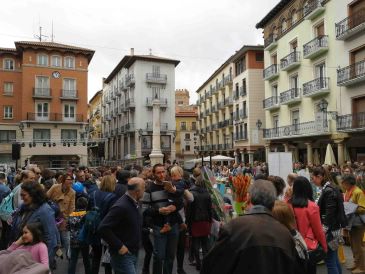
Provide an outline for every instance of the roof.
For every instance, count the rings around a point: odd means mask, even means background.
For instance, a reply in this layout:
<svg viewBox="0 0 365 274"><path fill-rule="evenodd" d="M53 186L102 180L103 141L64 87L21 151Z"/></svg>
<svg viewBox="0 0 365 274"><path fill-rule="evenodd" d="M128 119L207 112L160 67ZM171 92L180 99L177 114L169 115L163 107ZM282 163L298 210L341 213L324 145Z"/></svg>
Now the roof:
<svg viewBox="0 0 365 274"><path fill-rule="evenodd" d="M89 101L89 105L97 96L102 95L102 90L98 90L100 91L97 91Z"/></svg>
<svg viewBox="0 0 365 274"><path fill-rule="evenodd" d="M259 50L264 51L264 46L262 45L244 45L240 50L236 51L236 52L232 57L232 62L234 62L238 60L242 55L249 51Z"/></svg>
<svg viewBox="0 0 365 274"><path fill-rule="evenodd" d="M176 68L176 66L181 62L178 60L170 59L153 55L127 55L122 58L122 59L109 75L105 80L104 83L109 83L116 74L124 67L124 68L128 68L133 65L134 62L138 60L145 61L155 62L164 63L174 64Z"/></svg>
<svg viewBox="0 0 365 274"><path fill-rule="evenodd" d="M46 48L62 50L70 51L75 52L80 52L88 56L89 61L91 60L95 52L95 51L90 49L63 44L52 42L29 41L16 41L15 44L17 50L21 50L24 48L30 48L28 47L35 48Z"/></svg>
<svg viewBox="0 0 365 274"><path fill-rule="evenodd" d="M8 54L16 55L18 54L16 49L14 48L1 48L0 46L0 55L1 53Z"/></svg>
<svg viewBox="0 0 365 274"><path fill-rule="evenodd" d="M271 9L271 10L261 21L257 23L255 27L258 29L259 28L264 28L266 24L278 14L286 5L292 1L293 0L281 0L275 7Z"/></svg>

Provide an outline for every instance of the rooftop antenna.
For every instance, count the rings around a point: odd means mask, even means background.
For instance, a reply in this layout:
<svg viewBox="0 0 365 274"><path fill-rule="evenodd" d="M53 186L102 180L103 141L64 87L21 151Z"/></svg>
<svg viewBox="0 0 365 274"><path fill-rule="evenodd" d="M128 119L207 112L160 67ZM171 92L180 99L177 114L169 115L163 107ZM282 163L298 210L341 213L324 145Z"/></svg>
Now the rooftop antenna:
<svg viewBox="0 0 365 274"><path fill-rule="evenodd" d="M41 43L42 41L42 37L49 37L47 36L42 34L42 28L40 25L39 30L39 35L36 35L33 37L37 38Z"/></svg>
<svg viewBox="0 0 365 274"><path fill-rule="evenodd" d="M149 55L152 55L152 49L150 47L149 51Z"/></svg>
<svg viewBox="0 0 365 274"><path fill-rule="evenodd" d="M52 22L52 26L51 39L52 44L54 41L55 36L54 35L53 23L53 19Z"/></svg>

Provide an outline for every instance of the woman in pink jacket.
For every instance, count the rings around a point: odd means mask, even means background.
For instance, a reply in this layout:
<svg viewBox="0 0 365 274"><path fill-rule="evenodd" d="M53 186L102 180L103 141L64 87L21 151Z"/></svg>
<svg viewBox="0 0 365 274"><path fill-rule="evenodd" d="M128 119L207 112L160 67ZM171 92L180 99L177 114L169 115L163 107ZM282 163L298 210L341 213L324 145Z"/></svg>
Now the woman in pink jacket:
<svg viewBox="0 0 365 274"><path fill-rule="evenodd" d="M316 249L319 243L326 253L327 251L327 245L325 235L323 231L322 226L320 219L320 213L319 208L313 200L313 191L310 183L307 178L300 176L294 180L292 197L289 201L293 208L297 224L298 230L301 234L307 246L309 252ZM308 268L308 274L316 274L316 263L310 261Z"/></svg>
<svg viewBox="0 0 365 274"><path fill-rule="evenodd" d="M11 251L21 249L26 250L30 252L34 261L44 264L47 268L49 267L48 250L46 244L42 240L42 227L40 223L30 223L24 226L22 235L17 241L13 242L11 246L6 250Z"/></svg>

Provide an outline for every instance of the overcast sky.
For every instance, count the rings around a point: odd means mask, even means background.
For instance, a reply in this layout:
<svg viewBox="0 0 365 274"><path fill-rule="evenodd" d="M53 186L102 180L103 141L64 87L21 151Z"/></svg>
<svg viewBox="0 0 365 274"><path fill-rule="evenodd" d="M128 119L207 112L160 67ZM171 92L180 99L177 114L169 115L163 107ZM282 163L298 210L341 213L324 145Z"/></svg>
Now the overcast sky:
<svg viewBox="0 0 365 274"><path fill-rule="evenodd" d="M96 51L89 67L89 99L101 88L102 78L107 76L121 59L125 55L129 54L131 48L135 48L135 54L148 54L151 48L154 55L177 59L181 61L176 70L176 88L185 88L190 91L191 102L195 102L197 98L195 91L224 61L243 45L255 45L263 43L261 30L255 30L255 24L267 14L269 10L277 4L279 0L166 0L106 0L102 1L86 0L65 0L61 1L39 0L1 0L2 6L0 13L1 22L0 35L0 47L14 47L14 41L27 40L35 40L34 35L39 34L39 25L43 26L43 34L50 36L45 40L50 41L52 20L54 28L55 42L70 44L89 48Z"/></svg>

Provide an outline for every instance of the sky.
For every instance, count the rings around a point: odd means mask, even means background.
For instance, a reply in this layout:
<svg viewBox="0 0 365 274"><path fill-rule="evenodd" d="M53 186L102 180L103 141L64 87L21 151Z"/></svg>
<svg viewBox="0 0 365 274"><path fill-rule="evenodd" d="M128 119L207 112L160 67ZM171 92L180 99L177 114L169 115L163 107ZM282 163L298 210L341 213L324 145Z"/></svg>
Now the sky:
<svg viewBox="0 0 365 274"><path fill-rule="evenodd" d="M153 55L180 60L175 73L175 89L188 89L190 93L190 102L195 103L197 98L196 91L209 77L213 72L233 54L244 45L254 45L263 44L262 31L255 28L256 23L262 19L280 0L164 0L134 0L130 1L120 0L106 0L102 1L88 0L65 0L61 1L39 0L2 0L2 7L0 13L0 47L14 47L14 41L29 41L36 40L35 35L39 35L39 26L43 27L41 32L48 37L44 37L43 41L51 41L53 21L54 42L69 44L89 48L96 51L89 67L88 92L89 100L102 86L102 77L107 77L122 58L130 53L130 48L134 48L136 54L149 54L151 49Z"/></svg>

